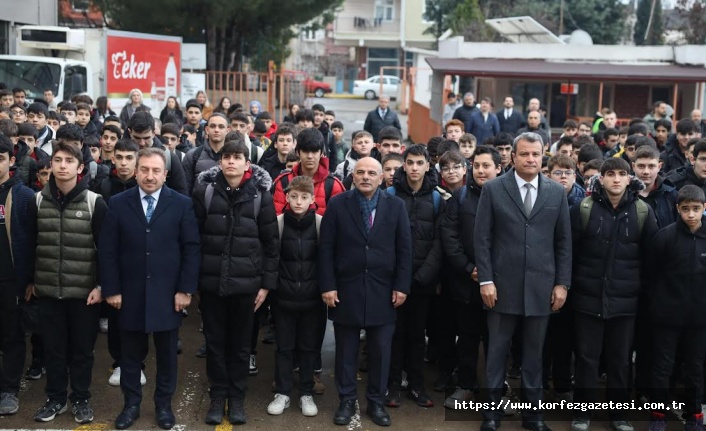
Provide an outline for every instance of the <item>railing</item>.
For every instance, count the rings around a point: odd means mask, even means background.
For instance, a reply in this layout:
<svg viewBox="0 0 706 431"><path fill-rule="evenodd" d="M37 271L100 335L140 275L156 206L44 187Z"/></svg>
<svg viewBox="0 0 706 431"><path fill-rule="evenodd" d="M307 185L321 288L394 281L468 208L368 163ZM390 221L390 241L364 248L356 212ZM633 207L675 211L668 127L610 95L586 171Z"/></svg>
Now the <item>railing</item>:
<svg viewBox="0 0 706 431"><path fill-rule="evenodd" d="M385 33L399 33L400 29L400 20L385 20L379 17L363 16L340 16L335 20L334 27L334 31L339 33L343 32L348 33L356 32Z"/></svg>

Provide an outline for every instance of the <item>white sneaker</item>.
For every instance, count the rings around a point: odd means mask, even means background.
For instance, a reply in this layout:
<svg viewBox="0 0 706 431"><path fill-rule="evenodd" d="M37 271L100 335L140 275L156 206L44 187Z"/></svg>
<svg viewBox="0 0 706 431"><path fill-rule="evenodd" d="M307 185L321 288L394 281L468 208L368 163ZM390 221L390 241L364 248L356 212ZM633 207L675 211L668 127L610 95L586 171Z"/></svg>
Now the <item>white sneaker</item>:
<svg viewBox="0 0 706 431"><path fill-rule="evenodd" d="M308 417L312 417L318 415L318 409L311 395L305 395L300 398L300 407L303 415Z"/></svg>
<svg viewBox="0 0 706 431"><path fill-rule="evenodd" d="M284 410L290 406L290 399L288 396L281 394L275 394L274 400L268 405L267 409L267 413L271 415L278 415L282 414Z"/></svg>
<svg viewBox="0 0 706 431"><path fill-rule="evenodd" d="M116 367L113 371L112 375L109 379L109 385L114 386L120 386L121 372L121 371L120 367ZM140 383L143 387L146 383L146 377L143 370L142 372L141 370Z"/></svg>
<svg viewBox="0 0 706 431"><path fill-rule="evenodd" d="M114 386L120 386L121 372L121 368L119 367L115 367L108 381L109 385Z"/></svg>
<svg viewBox="0 0 706 431"><path fill-rule="evenodd" d="M99 331L102 333L107 333L108 331L108 319L106 318L100 318L99 321Z"/></svg>

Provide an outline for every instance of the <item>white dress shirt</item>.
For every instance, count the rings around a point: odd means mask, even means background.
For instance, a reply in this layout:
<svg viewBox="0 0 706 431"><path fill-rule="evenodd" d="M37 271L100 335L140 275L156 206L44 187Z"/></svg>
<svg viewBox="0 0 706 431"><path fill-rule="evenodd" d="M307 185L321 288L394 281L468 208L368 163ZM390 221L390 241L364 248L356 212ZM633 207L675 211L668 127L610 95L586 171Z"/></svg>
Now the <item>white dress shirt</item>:
<svg viewBox="0 0 706 431"><path fill-rule="evenodd" d="M146 216L147 212L148 203L147 200L143 198L149 194L145 192L140 188L138 187L139 190L140 200L144 214L145 214ZM159 198L161 191L161 187L160 189L150 195L155 199L154 202L154 209L156 209Z"/></svg>
<svg viewBox="0 0 706 431"><path fill-rule="evenodd" d="M539 175L537 175L533 180L528 183L534 187L530 189L530 195L531 201L533 206L536 201L538 190ZM524 202L526 191L524 185L528 182L523 179L518 175L515 170L514 174L520 193L522 202Z"/></svg>

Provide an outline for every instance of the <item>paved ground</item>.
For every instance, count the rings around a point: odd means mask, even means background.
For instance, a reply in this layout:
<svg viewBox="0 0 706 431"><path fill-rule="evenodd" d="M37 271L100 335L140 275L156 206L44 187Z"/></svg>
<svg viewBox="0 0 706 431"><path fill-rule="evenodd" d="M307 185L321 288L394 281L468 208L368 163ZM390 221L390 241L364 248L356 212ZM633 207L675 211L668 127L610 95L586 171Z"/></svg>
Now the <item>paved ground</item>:
<svg viewBox="0 0 706 431"><path fill-rule="evenodd" d="M307 419L301 415L295 400L282 416L268 416L265 408L272 398L271 385L273 380L274 358L274 345L259 344L258 358L259 375L249 378L249 390L246 401L247 424L236 428L244 430L297 430L308 431L341 429L350 431L379 429L364 414L347 427L337 427L332 424L332 416L338 404L332 373L334 356L333 330L329 324L323 350L324 371L322 380L326 387L326 393L315 397L319 410L319 416ZM104 430L113 428L113 422L122 407L122 397L119 387L108 386L109 368L112 361L108 355L105 335L99 334L96 346L96 358L92 388L95 422L87 426L77 427L70 413L59 416L50 424L39 424L32 421L33 412L44 402L43 390L45 379L29 382L25 381L20 395L21 409L17 415L0 418L0 429L11 429ZM173 428L178 431L205 430L229 431L234 428L229 423L216 427L206 426L203 421L209 402L204 359L195 358L195 353L203 341L202 334L198 332L199 314L192 305L191 316L185 319L181 334L184 345L184 352L179 358L179 373L177 390L173 403L178 425ZM444 394L432 392L430 387L435 375L435 366L427 364L426 371L427 386L436 406L429 409L420 408L405 398L400 409L390 410L393 424L391 429L428 431L439 430L478 430L480 415L475 413L465 417L463 421L450 421L447 415L450 411L443 407ZM149 353L146 372L148 382L144 389L144 401L142 407L142 416L132 429L137 430L157 430L151 400L154 387L154 355ZM569 421L550 414L548 423L556 430L569 430ZM522 429L517 416L507 418L502 425L502 431L518 431ZM593 430L607 429L605 421L594 423ZM635 422L637 430L647 429L647 422ZM360 381L359 394L365 394L365 381ZM672 423L669 430L682 429L681 423ZM361 408L365 410L364 396L360 396ZM363 380L367 374L361 373Z"/></svg>

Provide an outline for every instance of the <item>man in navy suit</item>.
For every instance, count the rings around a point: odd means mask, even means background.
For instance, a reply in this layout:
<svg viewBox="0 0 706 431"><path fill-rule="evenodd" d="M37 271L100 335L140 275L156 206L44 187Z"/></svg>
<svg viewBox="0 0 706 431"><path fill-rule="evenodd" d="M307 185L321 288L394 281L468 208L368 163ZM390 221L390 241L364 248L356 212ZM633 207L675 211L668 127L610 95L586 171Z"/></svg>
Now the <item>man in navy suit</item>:
<svg viewBox="0 0 706 431"><path fill-rule="evenodd" d="M358 161L353 172L354 189L331 198L321 224L318 270L322 297L329 308L329 317L334 323L336 343L335 378L341 404L334 416L334 424L347 426L355 412L357 383L356 376L360 329L366 328L369 365L369 377L366 397L368 401L367 413L378 426L390 426L391 420L383 405L389 376L392 340L395 328L396 308L404 303L412 282L412 241L408 216L402 200L379 189L383 177L380 162L367 156Z"/></svg>
<svg viewBox="0 0 706 431"><path fill-rule="evenodd" d="M157 423L162 429L170 429L176 424L170 401L176 388L177 362L177 339L182 310L190 304L191 296L196 290L200 265L199 234L191 199L176 192L164 185L166 178L166 153L159 148L144 148L138 152L136 179L139 186L112 197L110 208L101 232L100 265L104 279L103 290L107 302L120 311L119 323L121 334L121 386L124 396L124 408L115 421L116 429L125 429L131 426L139 416L142 396L140 380L141 365L148 352L148 334L152 332L156 351L157 371L154 399Z"/></svg>
<svg viewBox="0 0 706 431"><path fill-rule="evenodd" d="M492 99L489 97L484 97L481 101L481 110L473 113L471 117L471 124L470 133L474 135L478 145L483 144L487 139L495 137L500 132L500 128L497 117L491 112L492 104Z"/></svg>
<svg viewBox="0 0 706 431"><path fill-rule="evenodd" d="M497 111L496 115L500 126L500 132L509 133L514 136L523 125L524 120L523 115L514 109L514 101L512 96L505 96L503 104L503 110Z"/></svg>

